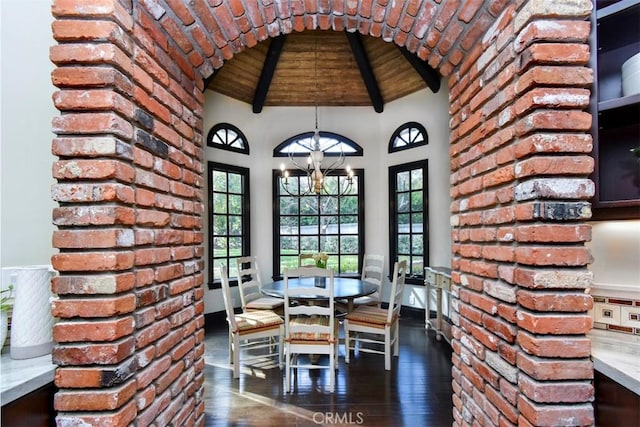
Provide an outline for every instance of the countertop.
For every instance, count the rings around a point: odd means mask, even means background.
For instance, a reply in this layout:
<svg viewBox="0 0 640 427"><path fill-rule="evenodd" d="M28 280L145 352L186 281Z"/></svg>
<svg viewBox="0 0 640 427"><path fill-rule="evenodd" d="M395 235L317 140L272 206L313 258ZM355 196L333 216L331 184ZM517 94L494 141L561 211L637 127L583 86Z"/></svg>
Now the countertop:
<svg viewBox="0 0 640 427"><path fill-rule="evenodd" d="M588 335L591 340L591 351L594 369L609 377L640 396L640 336L594 329ZM2 353L0 360L0 401L3 406L53 381L56 367L51 360L51 354L35 358L17 360L11 359L8 353Z"/></svg>
<svg viewBox="0 0 640 427"><path fill-rule="evenodd" d="M9 353L3 353L0 358L0 401L3 406L53 381L56 367L52 362L52 357L50 353L46 355L34 358L15 360L10 358Z"/></svg>
<svg viewBox="0 0 640 427"><path fill-rule="evenodd" d="M596 329L593 329L588 335L591 340L591 354L594 365L594 369L598 371L632 391L636 394L640 396L640 336Z"/></svg>

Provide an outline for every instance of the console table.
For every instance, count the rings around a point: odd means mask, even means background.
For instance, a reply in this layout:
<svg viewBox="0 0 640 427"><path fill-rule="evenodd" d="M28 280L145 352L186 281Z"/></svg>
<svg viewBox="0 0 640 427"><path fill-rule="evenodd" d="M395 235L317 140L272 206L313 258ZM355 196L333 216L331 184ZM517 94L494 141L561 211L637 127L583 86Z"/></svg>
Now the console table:
<svg viewBox="0 0 640 427"><path fill-rule="evenodd" d="M426 293L425 316L425 325L426 329L432 328L436 333L436 339L441 341L442 337L450 344L451 342L451 324L450 320L451 304L451 287L450 283L451 273L451 269L446 267L425 267L425 285ZM436 308L434 318L431 314L431 307L434 294Z"/></svg>

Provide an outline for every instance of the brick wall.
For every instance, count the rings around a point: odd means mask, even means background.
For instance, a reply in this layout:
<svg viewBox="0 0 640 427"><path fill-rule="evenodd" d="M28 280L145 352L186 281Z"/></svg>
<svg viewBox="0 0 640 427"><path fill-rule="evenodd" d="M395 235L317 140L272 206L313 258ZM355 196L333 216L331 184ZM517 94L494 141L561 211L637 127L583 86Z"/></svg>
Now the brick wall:
<svg viewBox="0 0 640 427"><path fill-rule="evenodd" d="M51 193L60 206L53 211L53 220L57 228L52 243L59 251L51 261L60 274L52 284L60 299L53 304L53 313L61 319L54 329L56 344L52 360L59 366L54 380L59 389L54 401L58 425L126 425L135 421L135 426L202 425L204 349L203 286L203 218L202 84L187 56L178 50L147 9L131 2L93 1L55 1L52 10L55 20L52 28L57 45L51 48L50 57L57 67L51 77L58 90L52 98L61 115L53 119L53 153L60 158L53 166L53 176L58 180Z"/></svg>
<svg viewBox="0 0 640 427"><path fill-rule="evenodd" d="M589 102L592 71L587 67L590 2L563 2L552 9L552 2L531 1L522 3L512 2L449 78L452 124L451 129L453 248L455 326L453 334L454 416L458 425L590 425L594 422L591 402L593 395L590 343L585 334L593 325L588 313L593 301L585 292L592 280L586 266L592 259L583 242L590 240L590 227L581 222L590 216L589 200L595 190L588 176L592 171Z"/></svg>
<svg viewBox="0 0 640 427"><path fill-rule="evenodd" d="M357 31L404 45L442 73L450 89L453 249L454 390L453 409L456 425L593 425L589 339L591 298L583 292L590 285L587 218L593 185L587 178L592 169L588 106L592 72L587 67L590 2L421 0L303 1L56 0L53 4L55 46L51 50L53 83L59 88L53 100L60 113L53 121L55 156L53 197L59 204L52 214L55 225L53 266L61 273L52 284L60 299L54 303L53 313L61 319L55 330L56 395L57 425L203 425L203 218L202 81L237 52L278 34L310 28Z"/></svg>

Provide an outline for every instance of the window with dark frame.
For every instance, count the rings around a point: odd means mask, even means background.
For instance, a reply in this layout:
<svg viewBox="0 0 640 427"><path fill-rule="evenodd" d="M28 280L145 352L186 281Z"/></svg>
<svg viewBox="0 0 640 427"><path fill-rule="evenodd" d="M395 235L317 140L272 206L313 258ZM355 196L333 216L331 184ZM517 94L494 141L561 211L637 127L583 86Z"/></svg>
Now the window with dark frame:
<svg viewBox="0 0 640 427"><path fill-rule="evenodd" d="M248 140L240 129L233 125L228 123L218 123L211 128L207 136L207 146L221 149L245 154L249 155L249 147Z"/></svg>
<svg viewBox="0 0 640 427"><path fill-rule="evenodd" d="M396 130L391 136L388 147L388 152L391 153L429 144L428 143L428 135L425 127L421 124L417 122L407 122L400 126Z"/></svg>
<svg viewBox="0 0 640 427"><path fill-rule="evenodd" d="M353 185L347 195L336 197L337 188L341 188L346 176L326 176L325 186L331 195L310 195L302 197L289 196L283 189L279 170L273 170L273 205L274 209L273 242L273 269L274 279L281 278L285 268L298 267L298 253L309 253L326 252L329 256L327 267L342 276L359 276L364 247L364 169L354 169ZM287 187L304 192L308 185L306 174L302 171L293 171L289 174Z"/></svg>
<svg viewBox="0 0 640 427"><path fill-rule="evenodd" d="M241 167L212 162L208 162L209 204L208 214L209 224L209 289L220 288L220 266L224 264L228 267L229 277L233 278L237 277L236 258L250 255L250 226L249 169Z"/></svg>
<svg viewBox="0 0 640 427"><path fill-rule="evenodd" d="M325 131L320 131L320 145L324 155L330 157L340 155L341 151L345 157L350 156L363 156L363 150L361 146L352 140L342 135L336 133ZM294 136L284 141L274 148L273 153L273 157L287 157L290 155L294 157L299 157L308 156L309 151L313 149L314 143L313 138L315 132L306 132Z"/></svg>
<svg viewBox="0 0 640 427"><path fill-rule="evenodd" d="M428 161L424 160L389 167L389 210L390 253L391 265L396 261L406 260L409 270L406 281L413 284L422 284L424 277L424 267L429 265L428 208Z"/></svg>

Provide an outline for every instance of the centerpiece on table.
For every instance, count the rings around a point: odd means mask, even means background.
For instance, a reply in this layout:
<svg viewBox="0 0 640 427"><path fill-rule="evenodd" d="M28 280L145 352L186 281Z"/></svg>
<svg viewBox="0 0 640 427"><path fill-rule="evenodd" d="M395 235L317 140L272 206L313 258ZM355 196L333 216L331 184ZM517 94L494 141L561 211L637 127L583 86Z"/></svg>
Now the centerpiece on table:
<svg viewBox="0 0 640 427"><path fill-rule="evenodd" d="M321 252L315 253L312 257L315 263L316 267L326 269L327 267L327 261L329 257L325 252ZM320 287L326 287L326 277L315 277L315 286Z"/></svg>

